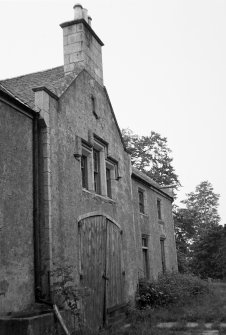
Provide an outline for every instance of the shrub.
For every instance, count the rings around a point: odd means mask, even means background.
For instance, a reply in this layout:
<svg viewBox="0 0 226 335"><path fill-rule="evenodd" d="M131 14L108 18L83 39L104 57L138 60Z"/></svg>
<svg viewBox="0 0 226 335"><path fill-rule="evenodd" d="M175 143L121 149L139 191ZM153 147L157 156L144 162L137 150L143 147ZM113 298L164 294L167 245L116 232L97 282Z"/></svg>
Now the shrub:
<svg viewBox="0 0 226 335"><path fill-rule="evenodd" d="M190 274L169 273L159 276L157 280L149 281L144 280L140 280L136 298L136 304L139 309L152 308L169 306L167 305L171 304L177 304L182 303L193 297L209 292L209 288L208 283Z"/></svg>

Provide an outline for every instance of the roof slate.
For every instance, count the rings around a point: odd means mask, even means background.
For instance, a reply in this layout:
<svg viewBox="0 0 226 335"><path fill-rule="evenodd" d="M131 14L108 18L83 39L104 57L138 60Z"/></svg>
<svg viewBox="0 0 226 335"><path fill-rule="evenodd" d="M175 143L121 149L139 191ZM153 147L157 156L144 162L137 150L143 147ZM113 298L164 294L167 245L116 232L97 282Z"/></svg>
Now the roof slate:
<svg viewBox="0 0 226 335"><path fill-rule="evenodd" d="M63 65L58 67L43 71L29 74L25 75L0 81L0 86L17 99L21 101L26 105L35 110L35 94L33 90L35 88L41 87L45 87L59 98L77 76L77 74L81 71L79 68L77 72L71 74L67 74L65 77Z"/></svg>

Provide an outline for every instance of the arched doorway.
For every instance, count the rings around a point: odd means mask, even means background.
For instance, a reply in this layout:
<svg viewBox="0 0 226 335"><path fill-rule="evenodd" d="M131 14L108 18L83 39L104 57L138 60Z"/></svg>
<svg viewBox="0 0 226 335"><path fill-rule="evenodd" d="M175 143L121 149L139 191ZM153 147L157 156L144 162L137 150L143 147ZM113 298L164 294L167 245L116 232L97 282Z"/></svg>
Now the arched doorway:
<svg viewBox="0 0 226 335"><path fill-rule="evenodd" d="M114 307L120 306L124 301L124 276L122 258L122 231L119 225L111 219L103 215L92 215L79 220L79 254L80 276L80 284L86 293L82 300L83 316L87 326L97 329L107 323L108 310Z"/></svg>

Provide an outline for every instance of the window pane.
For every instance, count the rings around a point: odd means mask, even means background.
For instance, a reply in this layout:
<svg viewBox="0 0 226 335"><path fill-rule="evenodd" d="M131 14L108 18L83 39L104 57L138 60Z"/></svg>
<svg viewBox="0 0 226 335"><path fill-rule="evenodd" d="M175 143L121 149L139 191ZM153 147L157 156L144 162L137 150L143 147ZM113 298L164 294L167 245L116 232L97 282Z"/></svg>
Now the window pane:
<svg viewBox="0 0 226 335"><path fill-rule="evenodd" d="M87 157L83 155L82 154L81 161L81 165L82 181L82 187L84 188L88 188L88 180L87 165Z"/></svg>
<svg viewBox="0 0 226 335"><path fill-rule="evenodd" d="M144 278L147 278L148 276L148 253L147 255L148 250L146 249L142 249L143 259L143 272Z"/></svg>
<svg viewBox="0 0 226 335"><path fill-rule="evenodd" d="M148 237L145 235L143 235L142 238L142 252L143 268L143 272L144 278L148 278L149 276L149 272L148 259L149 261L148 254Z"/></svg>
<svg viewBox="0 0 226 335"><path fill-rule="evenodd" d="M139 207L140 213L143 213L144 215L144 195L143 191L139 190L138 192L139 200Z"/></svg>
<svg viewBox="0 0 226 335"><path fill-rule="evenodd" d="M165 256L165 250L164 241L162 238L160 241L161 250L161 254L162 270L164 274L166 271Z"/></svg>
<svg viewBox="0 0 226 335"><path fill-rule="evenodd" d="M143 247L147 247L147 237L142 237L142 245Z"/></svg>
<svg viewBox="0 0 226 335"><path fill-rule="evenodd" d="M157 204L158 218L160 221L162 219L161 214L161 201L159 200L157 200Z"/></svg>
<svg viewBox="0 0 226 335"><path fill-rule="evenodd" d="M107 190L107 196L111 198L112 197L111 190L111 172L109 168L106 168L106 174Z"/></svg>
<svg viewBox="0 0 226 335"><path fill-rule="evenodd" d="M101 194L100 179L100 155L99 151L98 151L94 149L93 152L93 158L94 174L94 189L97 194Z"/></svg>

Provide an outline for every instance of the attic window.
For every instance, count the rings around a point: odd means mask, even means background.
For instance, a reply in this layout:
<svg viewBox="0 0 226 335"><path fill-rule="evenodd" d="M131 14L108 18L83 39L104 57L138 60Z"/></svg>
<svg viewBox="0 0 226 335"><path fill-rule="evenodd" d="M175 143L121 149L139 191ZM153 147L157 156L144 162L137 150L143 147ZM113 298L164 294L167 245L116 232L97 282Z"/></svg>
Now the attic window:
<svg viewBox="0 0 226 335"><path fill-rule="evenodd" d="M96 112L96 100L94 96L92 94L91 99L91 103L93 115L94 115L97 120L99 118Z"/></svg>

